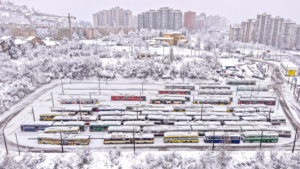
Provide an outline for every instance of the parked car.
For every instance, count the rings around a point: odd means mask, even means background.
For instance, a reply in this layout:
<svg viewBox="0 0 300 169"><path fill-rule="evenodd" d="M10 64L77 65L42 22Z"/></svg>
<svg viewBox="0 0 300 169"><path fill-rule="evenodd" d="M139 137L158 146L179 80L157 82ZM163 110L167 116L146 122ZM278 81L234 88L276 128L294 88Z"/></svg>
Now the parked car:
<svg viewBox="0 0 300 169"><path fill-rule="evenodd" d="M252 75L253 78L256 78L262 80L266 80L264 78L256 75Z"/></svg>
<svg viewBox="0 0 300 169"><path fill-rule="evenodd" d="M237 75L238 78L245 78L245 77L241 75Z"/></svg>

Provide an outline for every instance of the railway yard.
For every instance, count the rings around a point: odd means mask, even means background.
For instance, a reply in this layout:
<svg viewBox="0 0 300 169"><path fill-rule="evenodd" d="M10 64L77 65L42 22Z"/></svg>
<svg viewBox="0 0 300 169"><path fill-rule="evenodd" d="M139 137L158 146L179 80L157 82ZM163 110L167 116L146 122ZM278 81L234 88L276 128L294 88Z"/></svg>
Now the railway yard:
<svg viewBox="0 0 300 169"><path fill-rule="evenodd" d="M279 98L278 93L284 96L282 88L285 82L280 73L276 73L276 65L270 65L269 73L273 75L264 80L254 79L245 73L246 79L241 80L223 78L220 82L206 81L193 81L186 83L171 81L153 83L145 82L119 82L93 81L65 81L51 85L52 87L33 99L32 103L25 104L23 109L8 117L6 123L1 125L6 137L9 147L13 149L17 148L16 135L21 148L37 151L54 152L59 151L62 142L67 152L79 146L88 146L101 151L107 147L118 146L124 149L132 149L132 144L137 144L136 149L143 149L152 148L160 150L168 150L175 149L190 150L212 146L212 142L217 143L228 143L230 150L242 149L249 150L259 147L262 141L262 147L270 149L274 148L291 149L294 140L295 129L300 125L283 97ZM244 64L238 67L247 69Z"/></svg>

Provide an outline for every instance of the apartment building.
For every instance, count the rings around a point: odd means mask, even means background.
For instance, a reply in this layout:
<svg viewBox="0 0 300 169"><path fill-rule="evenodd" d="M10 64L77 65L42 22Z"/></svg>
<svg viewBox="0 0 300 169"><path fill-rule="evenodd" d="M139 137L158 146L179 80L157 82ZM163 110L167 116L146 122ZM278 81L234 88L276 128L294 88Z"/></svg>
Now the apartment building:
<svg viewBox="0 0 300 169"><path fill-rule="evenodd" d="M255 40L255 27L256 21L253 19L248 19L247 21L243 22L242 23L241 28L242 26L241 33L241 41L245 43L249 43Z"/></svg>
<svg viewBox="0 0 300 169"><path fill-rule="evenodd" d="M185 12L184 15L184 27L188 30L190 31L196 28L195 23L196 12L195 12L187 11L189 12Z"/></svg>
<svg viewBox="0 0 300 169"><path fill-rule="evenodd" d="M102 33L102 36L109 36L111 34L118 34L122 29L125 34L127 34L131 31L134 32L136 31L136 28L134 27L112 27L106 26L104 27L98 27L96 28L101 35Z"/></svg>
<svg viewBox="0 0 300 169"><path fill-rule="evenodd" d="M236 25L236 26L231 27L230 25L230 27L229 40L234 42L236 41L240 41L240 40L242 36L242 27Z"/></svg>
<svg viewBox="0 0 300 169"><path fill-rule="evenodd" d="M295 45L295 37L292 35L294 35L294 31L295 29L296 23L289 19L285 20L284 20L282 25L281 36L281 47L287 49L292 49Z"/></svg>
<svg viewBox="0 0 300 169"><path fill-rule="evenodd" d="M58 28L57 31L57 37L56 38L57 40L61 40L65 37L67 37L70 41L71 37L71 33L69 28Z"/></svg>
<svg viewBox="0 0 300 169"><path fill-rule="evenodd" d="M256 38L255 42L261 43L263 44L267 44L269 36L270 25L271 21L271 15L266 13L262 13L264 14L257 14L256 21Z"/></svg>
<svg viewBox="0 0 300 169"><path fill-rule="evenodd" d="M267 42L267 45L275 46L279 46L280 40L280 36L281 32L284 19L285 18L282 18L278 16L276 17L271 19L269 35L269 38Z"/></svg>
<svg viewBox="0 0 300 169"><path fill-rule="evenodd" d="M132 23L132 12L129 10L124 10L121 8L117 7L107 10L103 10L93 14L93 24L95 27L100 26L109 26L114 27L125 26L129 26L129 27L133 26Z"/></svg>
<svg viewBox="0 0 300 169"><path fill-rule="evenodd" d="M12 27L11 32L14 37L23 37L27 38L31 36L37 36L37 33L35 29L30 28L26 29L20 28L13 28Z"/></svg>

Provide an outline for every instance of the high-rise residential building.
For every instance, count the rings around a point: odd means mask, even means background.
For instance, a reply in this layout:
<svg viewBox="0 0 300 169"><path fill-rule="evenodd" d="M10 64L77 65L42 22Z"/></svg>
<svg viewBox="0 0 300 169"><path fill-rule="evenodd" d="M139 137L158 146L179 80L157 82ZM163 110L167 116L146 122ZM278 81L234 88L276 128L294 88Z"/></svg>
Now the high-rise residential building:
<svg viewBox="0 0 300 169"><path fill-rule="evenodd" d="M281 33L281 40L280 44L281 46L280 47L287 49L292 49L294 47L295 43L295 37L293 36L296 24L296 23L289 19L285 20L283 22Z"/></svg>
<svg viewBox="0 0 300 169"><path fill-rule="evenodd" d="M256 23L256 42L260 43L267 44L267 43L269 37L269 33L271 20L271 15L266 13L262 13L264 14L257 14Z"/></svg>
<svg viewBox="0 0 300 169"><path fill-rule="evenodd" d="M234 26L232 27L230 26L229 40L234 42L236 41L240 41L240 40L242 36L242 27L238 26Z"/></svg>
<svg viewBox="0 0 300 169"><path fill-rule="evenodd" d="M93 15L93 25L96 26L109 26L113 27L126 26L133 26L132 23L132 12L129 10L123 10L122 8L117 7L107 10L103 10L94 14Z"/></svg>
<svg viewBox="0 0 300 169"><path fill-rule="evenodd" d="M187 11L189 12L185 12L184 15L184 27L190 31L196 28L195 24L196 20L195 22L196 13L195 12Z"/></svg>
<svg viewBox="0 0 300 169"><path fill-rule="evenodd" d="M271 20L269 32L269 38L267 42L267 45L276 46L278 46L280 41L280 36L281 32L284 19L285 18L282 18L278 16L274 18L271 18Z"/></svg>
<svg viewBox="0 0 300 169"><path fill-rule="evenodd" d="M173 9L166 7L164 7L157 10L158 11L152 10L150 10L145 13L139 14L138 17L138 28L139 30L143 28L148 29L162 29L167 30L165 29L177 30L181 28L182 28L182 12L179 10L171 10Z"/></svg>
<svg viewBox="0 0 300 169"><path fill-rule="evenodd" d="M242 23L241 27L242 27L241 37L241 41L245 43L249 43L255 40L255 25L256 23L254 19L249 19L247 21L243 22Z"/></svg>

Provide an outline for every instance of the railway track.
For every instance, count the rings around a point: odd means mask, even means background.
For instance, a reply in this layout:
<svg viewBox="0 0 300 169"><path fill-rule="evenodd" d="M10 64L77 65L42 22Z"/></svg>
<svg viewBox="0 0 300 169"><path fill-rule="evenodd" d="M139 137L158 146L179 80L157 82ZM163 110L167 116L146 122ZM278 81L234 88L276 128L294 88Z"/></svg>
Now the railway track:
<svg viewBox="0 0 300 169"><path fill-rule="evenodd" d="M153 145L149 146L145 145L136 145L136 150L143 151L150 151L148 150L157 151L200 151L212 146L213 145L178 145L174 144ZM274 84L269 85L278 93L283 95L281 84L282 86L286 80L282 77L276 64L267 63L273 68L273 73L271 79ZM19 106L19 110L13 113L1 121L0 129L3 134L5 128L11 119L12 119L18 114L27 106L33 101L46 91L44 90L35 93L31 100L24 103ZM45 153L61 153L61 148L59 147L52 148L48 147L43 148L31 146L24 146L20 145L21 151L28 150L26 151L34 152L38 153L42 151ZM272 150L276 149L280 150L291 151L293 143L292 141L284 144L262 144L262 149L267 150ZM300 127L299 123L293 119L293 116L283 97L279 101L282 107L284 112L291 123L293 128L295 129ZM242 145L244 146L238 145L228 145L228 151L251 151L255 150L259 148L259 143L258 145L248 146ZM97 147L93 147L93 150L99 152L104 152L110 149L118 147L109 145L104 147L102 146ZM17 144L7 140L8 146L9 151L18 151ZM125 146L118 146L124 151L133 151L133 145L127 145ZM70 147L64 146L64 152L71 152L80 147ZM53 84L46 88L47 91L52 89L60 85L59 83L57 84ZM2 144L4 148L3 138L1 133L0 139ZM297 135L297 143L300 139L300 132ZM295 146L295 151L300 150L300 146ZM80 82L80 84L86 83L90 84L90 82ZM72 82L73 85L77 82ZM111 90L110 88L106 90ZM295 108L299 111L297 107Z"/></svg>

